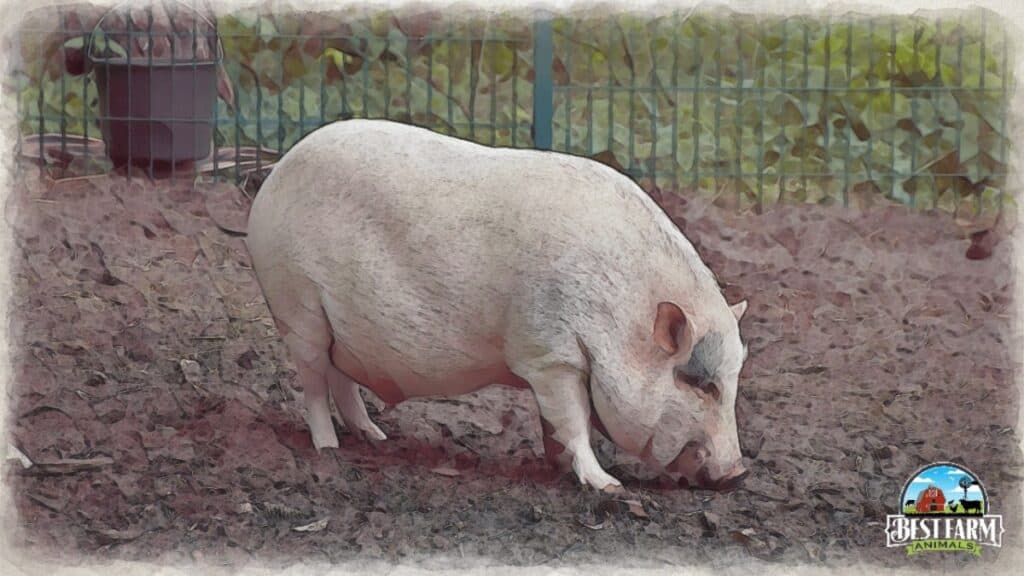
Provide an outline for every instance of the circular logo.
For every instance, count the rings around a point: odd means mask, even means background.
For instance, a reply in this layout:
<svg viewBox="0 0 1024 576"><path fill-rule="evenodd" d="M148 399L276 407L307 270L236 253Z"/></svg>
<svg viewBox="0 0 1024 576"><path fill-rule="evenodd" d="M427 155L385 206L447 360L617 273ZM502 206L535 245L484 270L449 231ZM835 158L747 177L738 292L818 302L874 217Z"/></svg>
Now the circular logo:
<svg viewBox="0 0 1024 576"><path fill-rule="evenodd" d="M902 490L899 508L906 516L925 515L984 516L988 510L988 503L983 486L977 476L961 465L950 462L939 462L920 468L907 482Z"/></svg>

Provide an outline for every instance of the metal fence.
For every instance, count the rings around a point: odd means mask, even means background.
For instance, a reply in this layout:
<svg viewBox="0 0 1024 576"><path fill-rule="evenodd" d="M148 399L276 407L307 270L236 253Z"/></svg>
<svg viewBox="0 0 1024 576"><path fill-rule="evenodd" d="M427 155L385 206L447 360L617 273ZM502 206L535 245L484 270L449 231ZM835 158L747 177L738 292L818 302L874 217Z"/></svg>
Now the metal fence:
<svg viewBox="0 0 1024 576"><path fill-rule="evenodd" d="M261 171L308 132L328 122L349 117L391 118L493 145L551 149L594 157L620 168L646 187L705 194L742 207L788 201L831 202L860 205L882 198L916 207L974 211L1003 208L1007 166L1007 106L1013 86L1007 30L993 13L981 10L951 12L936 16L756 17L728 12L670 13L656 18L619 14L596 18L577 15L535 20L513 15L491 18L452 18L434 13L407 14L350 9L318 14L247 12L221 15L218 24L227 89L208 117L215 153L181 170L237 180ZM23 138L22 152L66 171L70 148L84 152L88 170L110 170L97 138L104 121L145 122L146 118L113 115L97 102L96 72L76 75L64 65L94 23L80 14L63 11L27 26L22 37L23 64L14 74ZM154 37L151 15L147 26L129 31L127 38Z"/></svg>

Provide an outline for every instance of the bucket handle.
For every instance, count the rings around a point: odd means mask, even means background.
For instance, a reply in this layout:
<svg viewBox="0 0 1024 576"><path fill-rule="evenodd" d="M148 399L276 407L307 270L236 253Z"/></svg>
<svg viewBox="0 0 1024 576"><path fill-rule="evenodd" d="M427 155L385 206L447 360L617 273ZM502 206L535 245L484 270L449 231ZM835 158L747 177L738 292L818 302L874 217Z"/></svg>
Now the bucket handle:
<svg viewBox="0 0 1024 576"><path fill-rule="evenodd" d="M127 11L129 23L131 19L130 11L131 3L125 2L106 12L97 22L89 36L86 45L85 56L95 64L99 62L109 62L109 58L99 60L94 58L92 50L94 37L108 15L123 10ZM212 22L196 9L186 6L185 7L193 12L193 17L197 17L207 24L213 32L217 47L216 58L208 62L219 64L224 60L223 46L220 39L216 24ZM152 41L152 6L148 7L149 25L150 29L146 31ZM206 63L206 61L197 61L194 56L191 60L182 60L180 64ZM125 32L129 34L129 44L132 37L129 31ZM152 46L149 46L150 54L152 53ZM176 4L183 5L183 3L175 1ZM130 49L130 45L126 50L126 55ZM149 60L143 57L144 62ZM108 46L110 41L106 40Z"/></svg>

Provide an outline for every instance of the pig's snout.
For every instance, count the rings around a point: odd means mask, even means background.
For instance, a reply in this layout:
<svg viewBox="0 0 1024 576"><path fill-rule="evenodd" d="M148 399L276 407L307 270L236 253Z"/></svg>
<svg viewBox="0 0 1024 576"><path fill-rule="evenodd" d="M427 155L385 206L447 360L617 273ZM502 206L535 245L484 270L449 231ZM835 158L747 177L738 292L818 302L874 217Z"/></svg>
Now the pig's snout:
<svg viewBox="0 0 1024 576"><path fill-rule="evenodd" d="M724 491L734 490L743 480L749 473L740 461L736 461L732 467L724 473L713 476L710 464L711 454L707 447L697 442L691 442L685 446L676 459L668 466L667 471L673 476L678 477L678 482L681 486Z"/></svg>

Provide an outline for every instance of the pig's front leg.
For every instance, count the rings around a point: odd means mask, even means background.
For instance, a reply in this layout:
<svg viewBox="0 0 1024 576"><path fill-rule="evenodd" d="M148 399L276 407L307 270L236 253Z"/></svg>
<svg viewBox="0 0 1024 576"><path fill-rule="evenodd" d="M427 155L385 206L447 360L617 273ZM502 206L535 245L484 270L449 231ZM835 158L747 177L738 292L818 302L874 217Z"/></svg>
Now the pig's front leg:
<svg viewBox="0 0 1024 576"><path fill-rule="evenodd" d="M572 467L581 482L602 491L616 491L621 489L621 483L602 469L593 451L590 441L590 404L585 385L587 374L579 369L564 363L554 363L548 366L538 368L522 367L520 376L529 382L537 400L541 416L546 423L545 435L562 446L571 460Z"/></svg>

